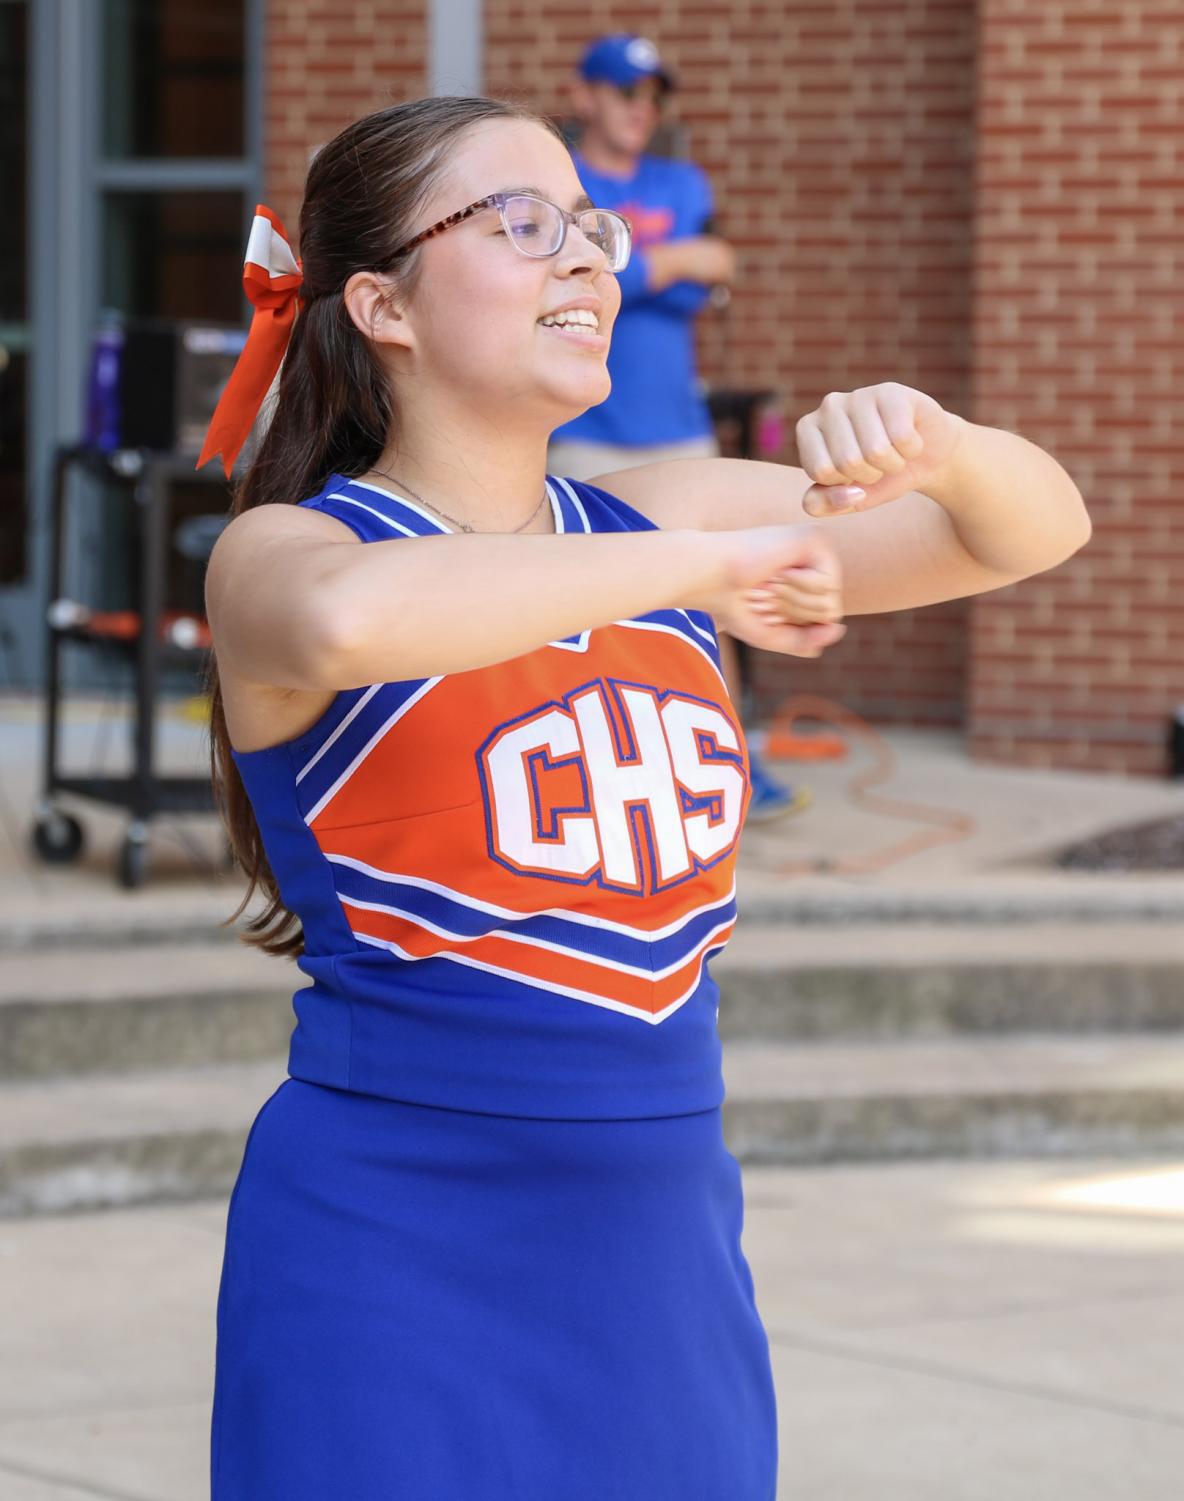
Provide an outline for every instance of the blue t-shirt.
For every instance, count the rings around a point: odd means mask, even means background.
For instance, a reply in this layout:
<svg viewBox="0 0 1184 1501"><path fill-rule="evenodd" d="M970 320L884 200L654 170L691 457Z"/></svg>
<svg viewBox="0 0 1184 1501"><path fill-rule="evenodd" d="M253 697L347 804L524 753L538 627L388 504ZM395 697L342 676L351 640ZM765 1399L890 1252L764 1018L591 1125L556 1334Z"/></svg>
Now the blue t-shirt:
<svg viewBox="0 0 1184 1501"><path fill-rule="evenodd" d="M608 399L555 431L553 439L595 442L631 447L682 442L707 435L713 430L708 408L699 389L695 364L693 320L710 295L708 286L681 280L656 293L647 292L649 246L704 233L712 212L711 188L703 171L690 162L643 156L634 176L625 180L596 172L573 150L573 159L583 187L597 206L623 213L633 224L633 251L629 264L618 276L622 297L607 363L613 386Z"/></svg>

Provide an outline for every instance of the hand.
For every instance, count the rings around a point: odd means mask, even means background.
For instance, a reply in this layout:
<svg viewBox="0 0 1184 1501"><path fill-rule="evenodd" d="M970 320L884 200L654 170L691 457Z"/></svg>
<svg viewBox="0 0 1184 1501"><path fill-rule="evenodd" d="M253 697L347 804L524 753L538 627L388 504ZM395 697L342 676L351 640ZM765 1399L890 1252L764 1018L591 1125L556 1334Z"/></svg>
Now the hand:
<svg viewBox="0 0 1184 1501"><path fill-rule="evenodd" d="M783 570L766 584L748 591L747 599L758 613L781 623L803 625L839 622L844 614L841 586L834 571L802 566Z"/></svg>
<svg viewBox="0 0 1184 1501"><path fill-rule="evenodd" d="M820 517L870 509L935 483L952 458L967 424L923 393L892 381L846 393L829 393L817 410L798 421L796 432L800 465L814 482L803 497L802 506L810 516Z"/></svg>
<svg viewBox="0 0 1184 1501"><path fill-rule="evenodd" d="M715 545L725 547L724 585L698 606L714 616L720 629L760 649L802 657L818 657L847 633L842 623L840 562L832 545L816 527L798 525L710 533Z"/></svg>

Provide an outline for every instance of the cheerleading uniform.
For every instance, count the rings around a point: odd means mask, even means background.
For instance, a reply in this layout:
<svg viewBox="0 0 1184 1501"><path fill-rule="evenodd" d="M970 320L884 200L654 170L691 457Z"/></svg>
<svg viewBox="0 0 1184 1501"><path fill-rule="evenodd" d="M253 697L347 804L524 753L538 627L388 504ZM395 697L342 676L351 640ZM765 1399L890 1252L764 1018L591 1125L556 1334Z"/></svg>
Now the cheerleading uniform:
<svg viewBox="0 0 1184 1501"><path fill-rule="evenodd" d="M746 753L707 614L668 608L580 633L489 668L342 691L310 730L275 747L234 753L285 905L300 917L306 935L287 1078L256 1115L231 1200L219 1297L211 1463L216 1501L774 1501L777 1433L768 1352L741 1243L740 1170L722 1141L718 992L707 967L735 922L734 857L747 797ZM336 517L367 542L443 532L427 511L388 491L337 475L303 505ZM618 499L585 483L547 480L557 532L630 532L653 525Z"/></svg>

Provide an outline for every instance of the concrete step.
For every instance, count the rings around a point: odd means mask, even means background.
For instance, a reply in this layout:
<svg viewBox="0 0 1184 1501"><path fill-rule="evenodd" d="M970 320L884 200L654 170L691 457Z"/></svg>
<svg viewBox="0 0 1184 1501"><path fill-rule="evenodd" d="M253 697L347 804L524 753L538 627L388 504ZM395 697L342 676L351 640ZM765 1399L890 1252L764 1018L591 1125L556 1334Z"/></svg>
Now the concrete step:
<svg viewBox="0 0 1184 1501"><path fill-rule="evenodd" d="M720 1028L726 1039L771 1041L927 1037L1024 1032L1167 1032L1184 1029L1184 942L1175 930L1159 925L890 928L777 928L742 925L726 952L713 964L721 989ZM292 996L310 982L295 964L243 945L216 943L0 953L0 1081L246 1061L282 1054L294 1024Z"/></svg>
<svg viewBox="0 0 1184 1501"><path fill-rule="evenodd" d="M796 1164L908 1158L1154 1154L1184 1151L1184 1043L1179 1040L1101 1036L1086 1038L1038 1037L863 1044L733 1044L725 1049L725 1129L730 1148L742 1162ZM0 1091L0 1214L13 1215L226 1195L233 1185L250 1121L285 1075L282 1060L10 1084Z"/></svg>
<svg viewBox="0 0 1184 1501"><path fill-rule="evenodd" d="M264 908L257 893L245 913L229 926L221 926L236 910L243 894L240 881L227 879L212 890L194 886L180 891L160 891L150 887L130 892L112 885L88 885L72 898L57 892L45 899L5 895L0 916L0 955L25 952L41 954L68 949L121 949L162 944L177 946L220 944L239 946L238 928Z"/></svg>
<svg viewBox="0 0 1184 1501"><path fill-rule="evenodd" d="M738 878L738 902L743 922L839 927L861 924L1040 924L1052 922L1085 922L1102 925L1135 922L1179 924L1184 918L1184 881L1179 872L1065 872L1046 867L1035 871L1022 867L959 871L948 879L877 881L875 877L854 878L779 876L746 865L742 856Z"/></svg>
<svg viewBox="0 0 1184 1501"><path fill-rule="evenodd" d="M286 1075L285 1062L274 1058L265 1062L8 1084L0 1092L0 1215L7 1216L226 1196L231 1190L253 1116Z"/></svg>
<svg viewBox="0 0 1184 1501"><path fill-rule="evenodd" d="M291 995L310 981L290 962L242 945L209 943L178 946L158 944L125 949L67 949L43 953L15 952L0 954L0 1080L248 1061L283 1053L295 1021Z"/></svg>
<svg viewBox="0 0 1184 1501"><path fill-rule="evenodd" d="M818 927L742 923L726 950L711 966L721 990L720 1029L726 1040L918 1037L1001 1032L1156 1031L1184 1029L1184 928L1155 923L1086 925L1079 923L945 925Z"/></svg>
<svg viewBox="0 0 1184 1501"><path fill-rule="evenodd" d="M742 923L797 927L996 925L1072 923L1107 926L1132 923L1178 925L1184 924L1184 882L1177 873L1033 873L960 874L956 881L880 884L821 877L809 880L776 878L744 867L742 861L738 892ZM186 881L181 890L150 885L133 893L89 881L70 894L55 890L51 900L5 889L0 907L0 952L134 946L142 944L237 943L236 926L219 927L236 909L243 889L241 877L226 877L209 886ZM238 925L263 909L258 892Z"/></svg>
<svg viewBox="0 0 1184 1501"><path fill-rule="evenodd" d="M1117 1155L1184 1151L1184 1039L1134 1038L1102 1034L1084 1038L1036 1036L855 1044L807 1043L785 1044L735 1043L724 1049L728 1098L725 1109L729 1147L743 1163L801 1164L923 1158Z"/></svg>

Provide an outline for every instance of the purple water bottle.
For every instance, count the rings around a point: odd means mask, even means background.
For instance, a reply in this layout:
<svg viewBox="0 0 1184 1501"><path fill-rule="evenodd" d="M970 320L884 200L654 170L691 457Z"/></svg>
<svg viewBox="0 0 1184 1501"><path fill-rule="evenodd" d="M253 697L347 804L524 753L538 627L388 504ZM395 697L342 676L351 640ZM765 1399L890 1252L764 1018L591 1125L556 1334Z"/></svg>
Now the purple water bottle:
<svg viewBox="0 0 1184 1501"><path fill-rule="evenodd" d="M88 381L85 432L85 443L107 454L120 446L121 434L120 387L124 331L118 314L107 310L102 314L92 340L92 355Z"/></svg>

